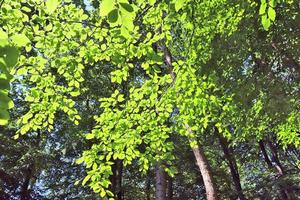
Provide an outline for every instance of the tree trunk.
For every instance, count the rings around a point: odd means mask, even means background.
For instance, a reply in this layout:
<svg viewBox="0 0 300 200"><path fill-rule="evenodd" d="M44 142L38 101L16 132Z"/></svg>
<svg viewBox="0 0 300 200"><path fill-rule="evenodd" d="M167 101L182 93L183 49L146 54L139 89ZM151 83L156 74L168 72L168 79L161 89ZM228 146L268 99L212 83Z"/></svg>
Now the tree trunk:
<svg viewBox="0 0 300 200"><path fill-rule="evenodd" d="M230 170L231 174L234 184L235 189L240 200L246 200L245 196L244 196L240 181L240 178L236 161L234 157L233 150L231 147L229 147L227 139L218 133L217 132L219 139L220 143L223 150L224 156L228 163Z"/></svg>
<svg viewBox="0 0 300 200"><path fill-rule="evenodd" d="M150 193L151 185L151 172L149 168L148 170L147 175L146 186L146 190L145 188L146 194L146 198L147 200L151 200L151 194L150 196L151 191Z"/></svg>
<svg viewBox="0 0 300 200"><path fill-rule="evenodd" d="M207 200L216 200L217 198L217 194L213 180L213 179L210 167L208 162L202 149L199 145L193 146L191 145L195 157L204 182L204 186L205 186ZM172 60L172 56L170 51L166 45L165 41L164 40L163 45L164 60L168 67L169 75L170 73L173 82L175 81L176 75L173 70ZM186 128L190 136L194 136L194 134L188 124L186 124ZM192 141L190 141L190 144L192 144ZM156 198L159 200L161 199Z"/></svg>
<svg viewBox="0 0 300 200"><path fill-rule="evenodd" d="M164 171L162 167L162 163L160 161L156 166L156 200L166 200L166 176Z"/></svg>
<svg viewBox="0 0 300 200"><path fill-rule="evenodd" d="M279 175L280 176L282 176L284 173L282 166L278 158L276 149L270 141L268 141L268 144L270 149L272 153L272 160L275 164L275 168L276 168ZM261 140L260 142L259 140L259 145L262 152L265 160L268 165L269 169L270 168L274 167L269 157L265 148L264 142ZM287 200L288 198L288 196L285 190L283 189L281 189L277 192L279 193L278 198L281 200Z"/></svg>
<svg viewBox="0 0 300 200"><path fill-rule="evenodd" d="M33 169L34 165L32 163L26 170L25 175L25 179L21 187L20 195L20 199L23 200L27 200L31 199L29 188L30 182L31 176L32 178Z"/></svg>
<svg viewBox="0 0 300 200"><path fill-rule="evenodd" d="M117 169L116 173L117 171L116 191L117 200L122 200L123 198L122 182L123 168L123 162L120 160L118 160L117 163Z"/></svg>
<svg viewBox="0 0 300 200"><path fill-rule="evenodd" d="M279 176L283 176L284 174L284 170L282 165L278 157L277 149L276 148L270 140L267 141L267 142L272 154L272 159L271 159L274 164L275 167L279 175ZM289 199L288 196L288 195L285 189L280 189L279 194L279 199L281 200L285 200Z"/></svg>
<svg viewBox="0 0 300 200"><path fill-rule="evenodd" d="M199 145L192 147L193 152L195 157L203 179L204 185L205 187L207 200L216 200L217 198L217 194L213 179L210 167L206 157L203 150Z"/></svg>
<svg viewBox="0 0 300 200"><path fill-rule="evenodd" d="M267 141L267 142L272 154L272 160L274 163L275 167L277 170L279 175L284 175L284 170L278 157L277 149L276 148L270 140Z"/></svg>
<svg viewBox="0 0 300 200"><path fill-rule="evenodd" d="M110 178L111 184L110 188L109 188L113 193L115 196L116 200L121 200L123 199L122 184L122 179L123 165L122 160L115 160L113 165L112 168L113 173Z"/></svg>
<svg viewBox="0 0 300 200"><path fill-rule="evenodd" d="M112 173L109 178L111 183L110 187L109 185L109 190L115 195L116 195L115 190L116 192L116 164L113 164L112 167Z"/></svg>
<svg viewBox="0 0 300 200"><path fill-rule="evenodd" d="M264 142L261 140L260 139L259 144L260 148L263 155L264 159L268 166L268 168L272 168L272 163L269 158L267 154L267 152L265 148Z"/></svg>
<svg viewBox="0 0 300 200"><path fill-rule="evenodd" d="M167 190L167 200L173 200L173 178L169 176L168 175Z"/></svg>
<svg viewBox="0 0 300 200"><path fill-rule="evenodd" d="M196 159L196 162L199 168L203 180L206 193L206 196L207 200L216 200L217 198L217 193L213 179L213 178L210 166L202 148L197 144L197 142L190 140L190 142L194 155ZM194 134L189 125L187 124L186 123L186 128L189 134L190 138L193 138Z"/></svg>

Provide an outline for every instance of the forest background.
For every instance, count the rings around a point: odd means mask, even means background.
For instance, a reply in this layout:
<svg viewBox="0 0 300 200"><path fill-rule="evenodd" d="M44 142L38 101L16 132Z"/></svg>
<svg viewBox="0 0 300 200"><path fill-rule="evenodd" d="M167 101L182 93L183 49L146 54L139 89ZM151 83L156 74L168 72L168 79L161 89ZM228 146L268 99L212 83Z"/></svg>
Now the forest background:
<svg viewBox="0 0 300 200"><path fill-rule="evenodd" d="M300 50L299 46L300 24L300 2L295 0L109 0L0 0L0 199L116 199L120 200L145 199L169 200L204 199L270 199L291 200L300 199Z"/></svg>

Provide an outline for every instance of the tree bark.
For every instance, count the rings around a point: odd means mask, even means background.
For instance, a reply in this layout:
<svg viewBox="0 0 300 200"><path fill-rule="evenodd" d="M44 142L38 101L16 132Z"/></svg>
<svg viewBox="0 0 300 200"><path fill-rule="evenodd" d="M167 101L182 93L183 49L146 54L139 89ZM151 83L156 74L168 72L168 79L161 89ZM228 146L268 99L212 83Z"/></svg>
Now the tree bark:
<svg viewBox="0 0 300 200"><path fill-rule="evenodd" d="M204 153L203 149L199 146L198 145L194 147L192 147L193 152L195 157L203 179L204 185L205 187L207 200L216 200L217 198L217 194L211 171L208 161Z"/></svg>
<svg viewBox="0 0 300 200"><path fill-rule="evenodd" d="M236 161L234 157L233 150L231 147L229 147L227 139L218 133L217 132L219 140L219 141L223 150L224 156L228 163L230 170L231 174L234 184L235 189L240 200L246 200L246 199L243 193L242 187L240 182L240 178Z"/></svg>
<svg viewBox="0 0 300 200"><path fill-rule="evenodd" d="M204 182L204 186L205 186L207 200L216 200L217 198L217 194L216 190L211 171L209 164L202 149L199 145L195 145L197 146L192 146L192 149L195 157ZM173 84L177 76L173 70L172 59L172 55L170 51L166 45L165 41L162 41L162 48L164 55L164 60L166 64L168 67L168 71L171 76ZM193 136L194 134L188 124L186 124L186 128L189 134L189 135ZM191 142L190 140L190 144L192 144ZM158 177L159 173L157 173ZM161 200L159 199L157 198L157 200Z"/></svg>
<svg viewBox="0 0 300 200"><path fill-rule="evenodd" d="M274 166L276 169L279 175L279 176L283 176L284 174L284 170L282 165L278 157L277 149L276 148L270 140L268 140L267 143L271 151L272 155L272 159L271 159L274 164ZM281 200L285 200L289 199L288 196L288 195L285 189L280 189L279 194L279 199Z"/></svg>
<svg viewBox="0 0 300 200"><path fill-rule="evenodd" d="M190 140L191 148L192 146L193 153L196 159L196 162L199 168L203 180L206 193L206 196L207 200L216 200L217 198L217 192L213 178L210 166L206 157L203 150L197 143L192 145L193 141ZM189 125L187 124L186 123L186 128L190 136L192 137L194 134Z"/></svg>
<svg viewBox="0 0 300 200"><path fill-rule="evenodd" d="M167 190L167 200L173 200L173 178L169 176L168 175Z"/></svg>
<svg viewBox="0 0 300 200"><path fill-rule="evenodd" d="M111 184L110 188L109 188L113 193L115 196L116 200L122 200L123 198L122 183L123 165L122 160L115 160L113 165L112 168L113 173L110 178Z"/></svg>
<svg viewBox="0 0 300 200"><path fill-rule="evenodd" d="M31 166L30 164L26 170L25 175L25 179L21 187L20 195L20 199L23 200L27 200L31 199L29 188L30 182L31 177L32 179L33 169L34 165L32 163Z"/></svg>
<svg viewBox="0 0 300 200"><path fill-rule="evenodd" d="M166 176L164 171L162 167L162 163L160 161L156 166L156 200L166 200Z"/></svg>
<svg viewBox="0 0 300 200"><path fill-rule="evenodd" d="M278 157L277 149L276 148L270 140L267 141L267 142L272 154L272 160L274 163L276 170L277 168L278 174L281 175L279 176L284 175L284 170Z"/></svg>
<svg viewBox="0 0 300 200"><path fill-rule="evenodd" d="M116 170L117 174L116 191L117 200L122 200L123 198L122 182L123 168L123 164L122 160L118 160L117 163L117 172Z"/></svg>
<svg viewBox="0 0 300 200"><path fill-rule="evenodd" d="M269 158L267 154L267 152L265 148L264 142L261 140L260 139L259 144L260 148L263 155L264 159L268 166L268 168L272 168L272 163Z"/></svg>
<svg viewBox="0 0 300 200"><path fill-rule="evenodd" d="M146 188L145 187L146 194L146 198L147 200L151 200L150 190L151 188L151 172L149 168L147 173Z"/></svg>
<svg viewBox="0 0 300 200"><path fill-rule="evenodd" d="M272 153L272 161L270 160L266 150L265 147L263 140L259 141L259 145L262 152L265 160L268 165L269 168L273 168L274 167L272 163L273 160L275 164L275 167L277 170L279 176L285 175L281 164L278 158L276 149L270 141L268 141L268 145ZM281 189L277 192L279 193L278 198L281 200L287 200L288 198L288 196L285 190L283 189Z"/></svg>

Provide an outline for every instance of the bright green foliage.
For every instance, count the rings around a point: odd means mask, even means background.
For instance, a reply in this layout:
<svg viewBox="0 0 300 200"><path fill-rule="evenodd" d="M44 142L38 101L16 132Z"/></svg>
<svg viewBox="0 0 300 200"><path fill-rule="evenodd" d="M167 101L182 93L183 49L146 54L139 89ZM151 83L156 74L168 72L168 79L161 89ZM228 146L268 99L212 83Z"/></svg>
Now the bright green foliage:
<svg viewBox="0 0 300 200"><path fill-rule="evenodd" d="M31 87L26 90L27 95L25 100L31 103L29 112L20 119L18 123L22 126L19 133L24 134L30 130L35 130L47 128L49 130L53 129L53 124L55 113L60 110L68 114L71 120L77 124L80 117L77 112L73 107L75 103L71 98L73 96L78 96L80 92L80 83L83 81L82 74L84 67L83 57L86 51L84 45L91 33L89 27L83 27L81 22L87 18L83 11L77 9L73 4L61 6L62 1L47 1L44 5L44 1L26 1L28 6L21 6L21 1L12 1L3 3L1 10L1 24L3 24L3 29L8 30L7 33L12 39L12 43L19 47L25 46L25 50L27 53L20 56L19 66L11 72L26 80ZM58 75L65 80L65 84L61 85L56 84ZM34 10L40 10L38 15L30 12ZM93 46L91 39L88 45ZM25 22L27 26L23 26Z"/></svg>
<svg viewBox="0 0 300 200"><path fill-rule="evenodd" d="M56 10L60 3L60 1L58 0L47 0L46 3L46 7L45 11L50 14L51 14Z"/></svg>
<svg viewBox="0 0 300 200"><path fill-rule="evenodd" d="M260 5L259 11L259 15L261 15L261 22L265 30L268 30L272 23L274 23L276 16L276 8L277 4L283 3L287 3L289 4L293 3L293 0L261 0Z"/></svg>
<svg viewBox="0 0 300 200"><path fill-rule="evenodd" d="M100 99L103 112L100 116L95 117L97 124L91 133L87 134L86 138L97 141L90 150L84 152L83 157L79 159L78 163L84 162L89 170L87 178L83 180L83 184L90 180L89 185L97 192L104 195L109 185L108 179L111 174L111 166L114 160L122 160L125 166L131 164L134 160L138 160L141 171L146 172L151 165L162 160L166 162L166 170L172 177L175 172L173 168L169 168L175 158L172 152L174 148L170 139L173 134L178 134L186 138L188 144L193 147L197 145L197 134L204 134L207 128L214 125L225 135L229 135L227 129L221 130L227 121L225 115L229 116L230 97L219 96L220 90L216 88L213 77L199 77L195 68L199 64L206 61L210 56L209 42L215 36L209 32L213 28L216 34L233 31L240 18L240 14L244 11L237 5L233 8L225 1L217 2L205 1L199 5L191 6L186 2L172 4L161 3L149 8L142 18L136 18L136 27L132 29L131 35L123 34L124 23L118 27L111 23L112 27L106 39L115 41L112 47L109 43L106 52L111 62L121 68L112 73L112 81L124 85L128 79L130 69L137 66L132 65L131 60L136 60L145 72L146 77L137 77L129 91L128 97L117 89L110 98ZM172 63L173 70L164 64L163 52L159 49L166 48L165 44L178 59ZM182 27L186 31L176 40L170 32L177 27ZM184 42L183 51L179 52L171 47L177 42ZM201 39L206 42L200 45L197 41L181 41L181 37ZM209 19L204 22L199 19L208 17L213 10L218 13L215 17ZM187 14L193 9L197 10L197 17ZM142 8L149 5L142 3L131 6L134 8L139 6ZM157 52L153 49L153 43L159 46ZM113 34L120 33L124 38ZM141 33L142 28L148 32ZM232 10L240 9L237 13ZM172 70L171 74L165 72ZM172 73L177 75L172 78ZM183 13L177 12L183 9ZM201 56L197 55L200 50Z"/></svg>
<svg viewBox="0 0 300 200"><path fill-rule="evenodd" d="M99 64L112 67L111 81L116 86L111 96L100 99L102 113L95 117L96 125L91 132L86 134L86 138L94 143L89 150L85 151L77 163L85 163L88 175L82 180L82 184L87 184L102 197L114 195L108 190L110 183L109 178L112 173L112 166L116 160L122 160L125 166L137 161L142 172L146 172L151 166L163 160L165 164L164 169L173 177L176 171L172 166L175 159L173 152L175 146L171 138L175 135L184 139L187 145L193 147L197 146L199 137L211 133L214 128L229 139L244 140L252 134L259 139L263 138L271 117L264 113L265 97L263 93L254 100L249 109L239 110L239 104L233 100L233 95L227 89L218 85L218 74L203 75L203 67L212 57L212 44L215 38L232 35L237 28L245 12L243 3L229 0L206 0L195 3L190 0L158 1L150 1L137 0L130 3L126 0L104 0L100 2L100 7L87 14L69 1L53 0L26 1L14 0L3 2L0 14L0 23L3 24L0 41L4 44L3 52L9 52L9 59L2 58L3 64L12 67L16 64L18 52L14 47L6 47L7 37L11 38L13 45L20 48L22 53L17 67L12 70L26 96L24 100L30 103L29 111L18 120L19 130L17 134L25 134L32 131L54 129L55 115L62 112L68 115L70 120L78 125L81 118L77 111L74 99L79 98L82 92L83 74L85 70ZM296 136L299 129L297 112L292 111L286 122L278 126L278 134L283 143L299 145L299 137ZM261 1L260 10L263 27L267 30L276 17L275 7L276 1ZM7 120L7 108L11 107L10 100L6 98L9 85L3 77L5 94L0 99L5 103L0 108L5 110L2 119ZM242 135L229 133L228 126L234 126L237 130L241 130L240 123L246 125ZM287 136L291 131L295 136L291 141ZM250 120L243 121L246 115L252 116ZM172 63L171 64L167 53L171 53Z"/></svg>
<svg viewBox="0 0 300 200"><path fill-rule="evenodd" d="M9 46L8 37L7 33L1 29L0 30L0 125L5 125L8 123L9 117L8 109L14 108L14 104L12 100L8 97L8 93L10 89L10 82L12 78L10 74L11 69L15 66L18 60L19 54L19 52L16 47L12 46ZM18 47L22 45L22 40L20 45L20 38L16 37L13 37L9 39L11 39L12 43L17 44L19 43Z"/></svg>
<svg viewBox="0 0 300 200"><path fill-rule="evenodd" d="M298 148L300 145L300 139L299 135L300 131L300 114L299 101L297 102L294 100L292 100L292 103L294 103L294 107L295 107L291 113L288 116L285 122L281 124L278 125L277 134L278 138L281 142L282 144L285 148L289 145L294 145Z"/></svg>

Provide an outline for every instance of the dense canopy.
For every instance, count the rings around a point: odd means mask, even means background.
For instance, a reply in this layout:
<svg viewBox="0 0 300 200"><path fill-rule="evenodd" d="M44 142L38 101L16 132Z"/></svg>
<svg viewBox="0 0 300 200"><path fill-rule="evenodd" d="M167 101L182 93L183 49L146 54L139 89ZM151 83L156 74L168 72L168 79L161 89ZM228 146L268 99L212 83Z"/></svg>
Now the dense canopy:
<svg viewBox="0 0 300 200"><path fill-rule="evenodd" d="M149 200L228 199L232 200L261 199L300 200L300 42L300 2L296 0L251 0L245 1L225 0L1 0L0 5L0 199L88 199Z"/></svg>

